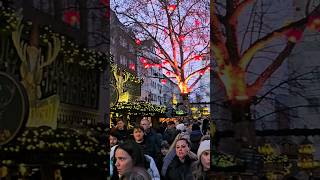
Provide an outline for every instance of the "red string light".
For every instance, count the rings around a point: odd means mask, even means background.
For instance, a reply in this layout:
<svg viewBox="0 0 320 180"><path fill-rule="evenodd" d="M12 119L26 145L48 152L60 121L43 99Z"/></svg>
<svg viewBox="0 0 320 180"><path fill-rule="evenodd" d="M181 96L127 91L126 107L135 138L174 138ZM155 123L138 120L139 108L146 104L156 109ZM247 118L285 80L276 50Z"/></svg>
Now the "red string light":
<svg viewBox="0 0 320 180"><path fill-rule="evenodd" d="M184 35L180 35L179 37L179 41L182 42L185 40L185 36Z"/></svg>
<svg viewBox="0 0 320 180"><path fill-rule="evenodd" d="M130 63L129 67L131 70L135 70L135 64L131 63Z"/></svg>
<svg viewBox="0 0 320 180"><path fill-rule="evenodd" d="M202 60L202 56L198 55L197 55L193 58L197 61L201 61Z"/></svg>
<svg viewBox="0 0 320 180"><path fill-rule="evenodd" d="M141 57L140 60L143 64L147 63L147 60L145 58Z"/></svg>
<svg viewBox="0 0 320 180"><path fill-rule="evenodd" d="M176 9L176 5L169 5L168 8L168 10L173 11Z"/></svg>
<svg viewBox="0 0 320 180"><path fill-rule="evenodd" d="M137 45L141 45L141 41L138 39L136 39L135 42Z"/></svg>
<svg viewBox="0 0 320 180"><path fill-rule="evenodd" d="M70 25L72 26L79 25L80 23L80 13L78 11L72 10L67 10L69 11L65 11L64 14L64 21Z"/></svg>
<svg viewBox="0 0 320 180"><path fill-rule="evenodd" d="M166 84L167 80L165 79L161 79L161 83L164 84Z"/></svg>
<svg viewBox="0 0 320 180"><path fill-rule="evenodd" d="M291 30L287 31L285 35L287 36L288 40L289 41L295 43L301 39L302 37L303 31L298 29L289 29Z"/></svg>
<svg viewBox="0 0 320 180"><path fill-rule="evenodd" d="M149 64L144 64L144 68L150 68L152 66Z"/></svg>
<svg viewBox="0 0 320 180"><path fill-rule="evenodd" d="M309 17L308 21L307 26L309 29L314 30L320 31L320 16L313 16Z"/></svg>
<svg viewBox="0 0 320 180"><path fill-rule="evenodd" d="M197 26L201 25L201 22L200 21L196 19L195 22L196 27Z"/></svg>

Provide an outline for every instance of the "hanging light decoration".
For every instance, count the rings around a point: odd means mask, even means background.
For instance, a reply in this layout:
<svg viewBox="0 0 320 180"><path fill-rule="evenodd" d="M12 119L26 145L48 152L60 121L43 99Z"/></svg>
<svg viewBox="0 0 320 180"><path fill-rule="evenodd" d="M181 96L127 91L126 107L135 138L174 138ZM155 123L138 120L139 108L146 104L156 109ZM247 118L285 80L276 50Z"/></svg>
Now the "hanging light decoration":
<svg viewBox="0 0 320 180"><path fill-rule="evenodd" d="M293 42L291 43L295 43L299 41L302 37L303 31L298 29L290 29L290 30L285 33L287 34L285 34L288 39L288 41Z"/></svg>
<svg viewBox="0 0 320 180"><path fill-rule="evenodd" d="M139 39L135 39L136 46L137 45L141 45L141 40Z"/></svg>
<svg viewBox="0 0 320 180"><path fill-rule="evenodd" d="M193 58L197 61L201 61L202 60L202 56L198 55L197 55Z"/></svg>
<svg viewBox="0 0 320 180"><path fill-rule="evenodd" d="M141 57L140 60L143 64L147 63L147 60L143 57Z"/></svg>
<svg viewBox="0 0 320 180"><path fill-rule="evenodd" d="M65 11L64 14L64 21L70 25L73 26L79 25L80 23L80 13L78 11L74 10L67 10L69 11Z"/></svg>
<svg viewBox="0 0 320 180"><path fill-rule="evenodd" d="M167 80L165 79L161 79L161 83L164 84L166 84Z"/></svg>
<svg viewBox="0 0 320 180"><path fill-rule="evenodd" d="M184 35L180 35L179 37L179 41L182 42L185 40L185 36Z"/></svg>
<svg viewBox="0 0 320 180"><path fill-rule="evenodd" d="M200 26L201 24L201 23L197 18L194 23L195 23L196 26Z"/></svg>
<svg viewBox="0 0 320 180"><path fill-rule="evenodd" d="M134 63L130 63L129 66L129 67L131 70L135 70L135 64Z"/></svg>
<svg viewBox="0 0 320 180"><path fill-rule="evenodd" d="M152 66L149 64L144 64L144 68L150 68Z"/></svg>
<svg viewBox="0 0 320 180"><path fill-rule="evenodd" d="M169 11L174 11L176 9L176 5L169 5L168 8Z"/></svg>
<svg viewBox="0 0 320 180"><path fill-rule="evenodd" d="M307 27L312 30L320 31L320 16L310 16L308 20Z"/></svg>

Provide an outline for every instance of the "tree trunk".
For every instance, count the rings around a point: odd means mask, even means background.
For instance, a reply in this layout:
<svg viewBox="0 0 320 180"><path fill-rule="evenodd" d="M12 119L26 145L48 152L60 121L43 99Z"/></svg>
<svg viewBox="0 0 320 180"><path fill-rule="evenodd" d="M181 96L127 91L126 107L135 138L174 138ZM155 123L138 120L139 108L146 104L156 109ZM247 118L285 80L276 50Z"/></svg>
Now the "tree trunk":
<svg viewBox="0 0 320 180"><path fill-rule="evenodd" d="M245 100L247 101L232 101L231 103L232 119L234 125L233 130L234 128L234 137L236 141L236 151L246 148L254 147L256 145L255 130L255 125L254 120L253 122L251 118L250 105L251 105L250 100Z"/></svg>

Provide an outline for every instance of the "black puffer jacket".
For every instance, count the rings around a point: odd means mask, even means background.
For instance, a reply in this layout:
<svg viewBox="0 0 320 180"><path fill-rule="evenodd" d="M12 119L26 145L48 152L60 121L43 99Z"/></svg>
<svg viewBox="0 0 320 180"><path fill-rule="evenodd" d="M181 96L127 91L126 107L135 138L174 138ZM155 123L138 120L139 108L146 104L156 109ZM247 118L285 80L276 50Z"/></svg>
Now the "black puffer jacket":
<svg viewBox="0 0 320 180"><path fill-rule="evenodd" d="M197 153L197 151L199 147L201 138L202 136L202 134L200 130L196 130L192 131L190 135L191 147L191 151L195 153L196 155Z"/></svg>
<svg viewBox="0 0 320 180"><path fill-rule="evenodd" d="M150 156L155 159L156 159L157 155L158 154L160 153L161 145L160 139L159 138L156 132L152 129L151 130L151 131L144 136L144 141L146 148L144 149L144 153Z"/></svg>
<svg viewBox="0 0 320 180"><path fill-rule="evenodd" d="M189 158L191 157L187 156L186 155L185 161L182 163L176 155L169 165L165 176L165 180L192 180L193 176L192 175L192 164L195 160Z"/></svg>

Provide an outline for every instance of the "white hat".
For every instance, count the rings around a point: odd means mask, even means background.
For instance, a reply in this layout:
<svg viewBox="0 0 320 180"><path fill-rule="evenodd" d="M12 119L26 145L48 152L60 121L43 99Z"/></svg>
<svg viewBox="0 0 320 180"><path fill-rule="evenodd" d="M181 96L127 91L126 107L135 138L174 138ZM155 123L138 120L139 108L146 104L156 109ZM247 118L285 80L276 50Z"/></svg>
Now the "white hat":
<svg viewBox="0 0 320 180"><path fill-rule="evenodd" d="M210 140L205 140L201 142L198 149L197 154L199 160L201 155L204 151L209 150L210 150Z"/></svg>
<svg viewBox="0 0 320 180"><path fill-rule="evenodd" d="M184 125L185 124L178 124L176 127L176 129L181 131L182 132L186 129Z"/></svg>

